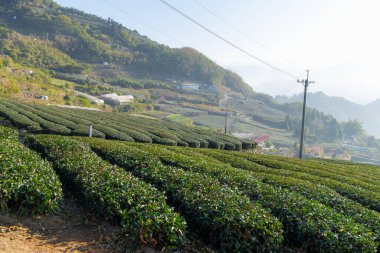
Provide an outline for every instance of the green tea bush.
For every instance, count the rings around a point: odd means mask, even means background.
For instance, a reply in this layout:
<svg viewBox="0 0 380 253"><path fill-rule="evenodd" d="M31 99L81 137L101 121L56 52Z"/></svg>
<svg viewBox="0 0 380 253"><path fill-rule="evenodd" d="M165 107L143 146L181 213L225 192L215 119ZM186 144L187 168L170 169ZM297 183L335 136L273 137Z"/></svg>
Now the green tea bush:
<svg viewBox="0 0 380 253"><path fill-rule="evenodd" d="M87 145L73 139L62 137L45 135L30 137L28 141L29 145L43 154L53 162L65 185L72 187L75 192L84 199L86 204L108 219L120 219L122 225L126 233L134 236L140 243L158 248L179 246L183 243L185 236L185 221L167 205L164 195L148 184L141 181L123 170L104 161L91 151Z"/></svg>
<svg viewBox="0 0 380 253"><path fill-rule="evenodd" d="M18 106L28 111L37 115L46 120L57 124L62 125L66 127L71 129L75 129L77 126L78 125L69 120L61 118L61 117L53 115L49 113L36 109L31 106L24 104L19 104Z"/></svg>
<svg viewBox="0 0 380 253"><path fill-rule="evenodd" d="M357 222L363 224L374 232L377 241L380 241L380 214L372 210L366 208L360 204L352 200L345 198L333 190L325 186L298 179L266 173L267 168L263 167L262 171L256 170L254 173L250 172L246 172L247 176L251 175L259 179L263 182L268 184L290 190L302 195L309 199L314 200L331 207L338 212L350 217ZM176 154L166 149L153 146L141 145L138 148L144 148L144 150L148 150L159 157L164 163L187 169L194 170L198 167L197 171L201 169L208 171L212 171L216 169L220 171L227 170L235 170L234 168L227 164L210 157L184 149L175 149L178 153ZM240 154L234 153L237 157ZM187 154L189 156L184 156L183 154Z"/></svg>
<svg viewBox="0 0 380 253"><path fill-rule="evenodd" d="M187 143L189 147L196 148L200 148L200 144L201 145L199 141L191 139L185 137L181 137L182 141L186 142Z"/></svg>
<svg viewBox="0 0 380 253"><path fill-rule="evenodd" d="M76 128L72 130L71 134L74 136L89 136L89 126L81 125L77 125L77 127ZM105 138L106 135L103 133L95 129L93 129L92 134L93 137L101 138Z"/></svg>
<svg viewBox="0 0 380 253"><path fill-rule="evenodd" d="M125 133L131 137L137 142L148 143L152 143L152 138L151 138L148 133L147 135L129 128L119 124L120 123L112 122L112 127L117 130Z"/></svg>
<svg viewBox="0 0 380 253"><path fill-rule="evenodd" d="M167 194L171 203L176 206L186 218L193 230L195 230L202 239L224 252L278 252L283 244L281 224L263 208L250 202L248 198L240 195L234 190L220 184L209 176L185 171L175 168L161 165L158 159L146 152L119 142L102 141L88 138L83 140L90 144L93 149L106 159L121 166L154 185Z"/></svg>
<svg viewBox="0 0 380 253"><path fill-rule="evenodd" d="M18 106L11 103L5 102L3 101L1 102L9 108L27 117L33 121L36 122L43 127L44 132L62 135L68 135L72 132L71 131L70 129L63 125L57 124L53 122L46 120L43 118L26 109L22 108L22 106Z"/></svg>
<svg viewBox="0 0 380 253"><path fill-rule="evenodd" d="M121 132L110 127L103 125L97 124L93 126L94 128L95 129L105 134L108 139L120 140L127 141L132 141L133 143L134 139L133 138L125 133Z"/></svg>
<svg viewBox="0 0 380 253"><path fill-rule="evenodd" d="M8 119L16 126L21 128L25 128L29 130L32 130L37 131L42 129L38 123L19 113L0 104L0 114Z"/></svg>
<svg viewBox="0 0 380 253"><path fill-rule="evenodd" d="M221 147L221 145L222 143L213 139L209 138L206 138L206 140L209 144L209 146L207 147L214 149L220 149Z"/></svg>
<svg viewBox="0 0 380 253"><path fill-rule="evenodd" d="M23 214L51 214L59 211L62 198L62 191L61 184L50 163L46 162L37 154L31 151L20 143L15 140L15 136L11 133L10 138L6 139L4 135L0 138L0 208L2 212L7 212L9 208ZM6 129L5 131L9 133Z"/></svg>
<svg viewBox="0 0 380 253"><path fill-rule="evenodd" d="M164 145L172 146L176 146L177 144L177 142L171 139L167 138L163 138L155 136L152 135L153 144L154 143Z"/></svg>
<svg viewBox="0 0 380 253"><path fill-rule="evenodd" d="M18 132L16 130L9 128L0 126L0 140L5 139L16 141L18 140Z"/></svg>
<svg viewBox="0 0 380 253"><path fill-rule="evenodd" d="M241 140L242 144L242 149L245 150L253 149L255 146L255 144L251 141L245 140Z"/></svg>
<svg viewBox="0 0 380 253"><path fill-rule="evenodd" d="M238 169L229 166L227 161L234 160L234 157L224 160L225 154L223 154L228 152L200 149L196 150L192 149L176 148L168 147L167 149L173 150L179 153L174 153L159 147L142 146L136 143L135 146L149 150L167 164L180 167L185 169L210 175L216 178L221 182L237 188L249 196L251 199L259 201L263 206L269 208L273 214L281 220L284 226L285 238L288 244L302 245L303 248L311 251L326 252L344 252L355 247L359 251L367 251L375 252L378 245L378 235L373 234L366 226L353 222L349 216L344 216L319 202L311 200L295 192L289 191L281 187L265 184L257 179L256 173L251 172ZM209 158L197 153L200 153L213 157ZM214 158L223 160L223 162L216 161ZM331 235L336 235L336 237L331 237ZM324 231L322 235L320 231Z"/></svg>
<svg viewBox="0 0 380 253"><path fill-rule="evenodd" d="M208 148L236 150L247 149L252 148L251 142L245 141L241 141L234 137L183 125L173 122L127 115L124 113L109 113L96 111L64 108L53 106L45 106L28 103L23 103L7 100L0 100L0 104L4 105L4 108L13 110L14 124L19 127L23 127L43 133L50 133L64 135L84 135L83 126L93 125L94 129L105 134L107 139L131 141L146 143L156 143L164 145L169 145L188 146L196 148ZM103 136L99 132L99 138ZM0 107L0 115L2 115Z"/></svg>
<svg viewBox="0 0 380 253"><path fill-rule="evenodd" d="M350 184L318 175L314 170L313 174L307 174L307 168L294 166L294 165L276 161L272 161L262 158L257 158L251 155L244 155L245 159L240 157L240 154L223 154L219 154L219 159L227 163L239 168L251 171L262 171L263 167L259 165L267 165L266 171L272 174L282 175L309 181L318 184L322 184L336 191L340 194L364 205L376 211L380 211L380 193L356 186L358 184ZM322 170L320 175L324 174Z"/></svg>

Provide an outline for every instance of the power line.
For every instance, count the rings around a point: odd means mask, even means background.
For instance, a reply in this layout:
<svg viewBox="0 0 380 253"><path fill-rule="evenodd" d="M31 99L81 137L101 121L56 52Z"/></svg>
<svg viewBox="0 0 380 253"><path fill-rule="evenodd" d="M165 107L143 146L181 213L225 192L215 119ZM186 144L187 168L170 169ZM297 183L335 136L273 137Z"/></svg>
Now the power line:
<svg viewBox="0 0 380 253"><path fill-rule="evenodd" d="M279 93L281 93L287 89L296 82L294 81L296 80L292 80L286 84L286 86L279 90Z"/></svg>
<svg viewBox="0 0 380 253"><path fill-rule="evenodd" d="M298 86L298 83L293 84L291 87L290 87L284 91L283 90L282 95L284 95L292 90Z"/></svg>
<svg viewBox="0 0 380 253"><path fill-rule="evenodd" d="M297 85L294 80L291 80L290 82L286 84L283 88L279 90L275 96L275 97L281 95L283 95L289 91L295 88ZM299 76L304 73L303 71L297 76Z"/></svg>
<svg viewBox="0 0 380 253"><path fill-rule="evenodd" d="M298 77L267 62L259 58L226 39L220 35L203 25L183 12L164 0L159 0L159 1L190 21L203 29L214 36L240 51L254 59L271 68L283 74L292 78L297 79Z"/></svg>
<svg viewBox="0 0 380 253"><path fill-rule="evenodd" d="M275 97L286 94L286 93L295 88L295 87L299 84L295 82L297 81L293 81L289 83L289 85L280 90L275 96Z"/></svg>
<svg viewBox="0 0 380 253"><path fill-rule="evenodd" d="M218 15L210 9L196 0L192 0L193 2L205 10L231 28L245 37L252 42L253 42L270 52L274 55L281 59L288 64L290 64L296 67L299 67L295 65L295 64L279 54L275 52L271 49L255 39L251 36L238 28L220 16Z"/></svg>
<svg viewBox="0 0 380 253"><path fill-rule="evenodd" d="M182 46L186 45L184 43L170 35L167 34L152 26L146 22L136 17L121 9L117 6L106 0L100 0L104 3L108 5L122 13L128 17L144 25L149 28L166 37L176 42Z"/></svg>

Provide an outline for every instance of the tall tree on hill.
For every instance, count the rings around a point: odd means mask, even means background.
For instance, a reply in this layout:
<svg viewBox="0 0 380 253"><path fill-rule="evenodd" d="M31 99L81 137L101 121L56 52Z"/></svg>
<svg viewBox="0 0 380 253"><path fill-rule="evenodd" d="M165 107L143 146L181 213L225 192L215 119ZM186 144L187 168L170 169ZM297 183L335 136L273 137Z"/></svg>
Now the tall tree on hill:
<svg viewBox="0 0 380 253"><path fill-rule="evenodd" d="M351 137L362 135L364 132L364 130L361 122L356 119L354 120L350 120L346 122L343 122L343 131L345 136L348 137L353 138Z"/></svg>

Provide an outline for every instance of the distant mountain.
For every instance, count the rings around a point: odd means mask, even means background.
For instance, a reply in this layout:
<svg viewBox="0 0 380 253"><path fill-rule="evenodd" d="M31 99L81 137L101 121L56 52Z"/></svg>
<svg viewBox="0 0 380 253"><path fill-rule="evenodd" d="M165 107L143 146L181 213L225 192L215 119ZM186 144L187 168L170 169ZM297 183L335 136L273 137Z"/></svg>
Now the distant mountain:
<svg viewBox="0 0 380 253"><path fill-rule="evenodd" d="M373 102L366 105L365 108L372 111L376 111L379 112L380 108L380 99L378 99Z"/></svg>
<svg viewBox="0 0 380 253"><path fill-rule="evenodd" d="M307 103L308 106L316 109L325 113L330 114L340 121L346 121L350 119L357 119L363 123L363 127L371 134L380 137L380 113L379 115L380 107L380 99L366 105L360 105L341 97L331 96L326 95L322 92L317 92L315 93L309 93ZM281 103L302 102L303 97L302 93L289 97L287 96L280 96L276 97L276 100Z"/></svg>

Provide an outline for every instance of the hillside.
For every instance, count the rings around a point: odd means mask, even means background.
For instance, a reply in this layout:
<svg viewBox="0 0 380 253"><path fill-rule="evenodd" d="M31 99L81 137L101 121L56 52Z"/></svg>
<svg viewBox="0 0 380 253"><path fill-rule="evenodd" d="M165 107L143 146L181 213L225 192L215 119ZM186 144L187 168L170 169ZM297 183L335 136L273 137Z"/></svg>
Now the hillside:
<svg viewBox="0 0 380 253"><path fill-rule="evenodd" d="M350 119L357 119L363 123L363 127L371 134L380 137L380 131L378 127L380 123L380 119L378 116L378 111L380 108L380 100L377 100L369 104L365 105L360 105L352 102L346 99L339 97L329 96L321 92L308 94L308 106L316 109L325 113L332 115L340 121L346 121ZM275 99L281 103L302 102L303 96L302 94L298 94L290 97L282 96L278 97Z"/></svg>
<svg viewBox="0 0 380 253"><path fill-rule="evenodd" d="M97 80L102 79L111 82L128 83L134 79L150 79L162 81L173 80L191 82L222 87L247 95L252 94L252 89L237 75L219 66L202 54L191 48L171 48L153 41L135 31L130 30L111 19L106 20L74 9L63 8L49 0L42 1L0 0L0 12L1 16L0 23L25 36L17 35L10 31L2 32L2 44L5 49L1 53L14 57L15 61L29 65L41 67L61 73L76 74L81 73L85 68L84 64L88 64L91 70L88 74ZM36 40L31 44L26 42L29 40ZM47 55L42 53L47 50ZM29 57L33 61L28 61Z"/></svg>

